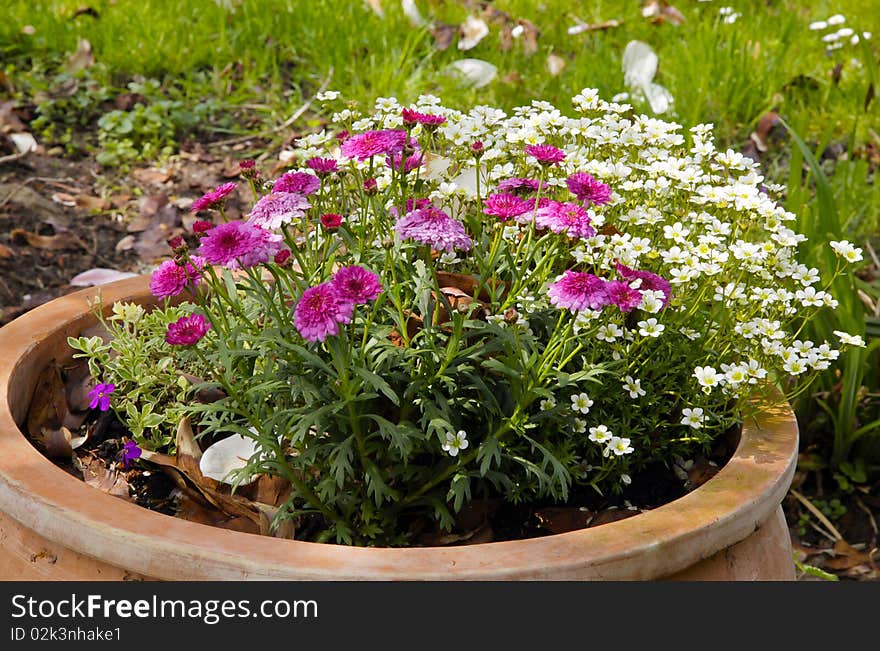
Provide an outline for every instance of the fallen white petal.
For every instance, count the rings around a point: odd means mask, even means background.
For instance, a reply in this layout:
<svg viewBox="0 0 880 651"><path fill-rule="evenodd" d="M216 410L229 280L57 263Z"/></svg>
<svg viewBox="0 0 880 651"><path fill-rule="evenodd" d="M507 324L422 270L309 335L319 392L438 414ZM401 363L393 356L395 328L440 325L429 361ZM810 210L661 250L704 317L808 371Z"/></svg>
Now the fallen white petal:
<svg viewBox="0 0 880 651"><path fill-rule="evenodd" d="M78 274L71 279L69 283L71 286L82 287L101 285L119 280L137 276L137 274L108 268L93 268Z"/></svg>
<svg viewBox="0 0 880 651"><path fill-rule="evenodd" d="M257 449L255 440L238 434L234 434L229 437L221 440L208 447L203 453L199 463L200 470L203 475L220 482L232 484L232 481L227 479L231 472L245 467L249 459L253 456Z"/></svg>
<svg viewBox="0 0 880 651"><path fill-rule="evenodd" d="M467 58L456 61L450 64L448 69L461 76L462 80L476 88L480 88L486 86L494 79L497 74L497 68L492 64L480 59Z"/></svg>

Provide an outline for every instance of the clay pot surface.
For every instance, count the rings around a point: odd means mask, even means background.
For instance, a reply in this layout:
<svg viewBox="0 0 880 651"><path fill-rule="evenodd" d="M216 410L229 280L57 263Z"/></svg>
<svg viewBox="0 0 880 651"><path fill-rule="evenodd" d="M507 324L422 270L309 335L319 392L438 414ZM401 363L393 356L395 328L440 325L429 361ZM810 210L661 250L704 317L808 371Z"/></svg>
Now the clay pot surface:
<svg viewBox="0 0 880 651"><path fill-rule="evenodd" d="M151 304L147 276L142 276L72 293L35 309L0 330L0 579L39 580L157 579L166 580L641 580L670 579L699 580L792 580L795 576L789 534L780 505L792 480L798 448L798 426L789 405L777 394L767 397L757 420L745 423L738 448L729 462L709 481L680 499L633 517L588 529L530 539L452 547L392 548L360 548L278 539L211 527L156 513L101 492L59 469L34 448L21 432L40 372L54 360L64 362L72 357L65 338L75 336L96 322L87 302L100 292L105 306L121 300Z"/></svg>

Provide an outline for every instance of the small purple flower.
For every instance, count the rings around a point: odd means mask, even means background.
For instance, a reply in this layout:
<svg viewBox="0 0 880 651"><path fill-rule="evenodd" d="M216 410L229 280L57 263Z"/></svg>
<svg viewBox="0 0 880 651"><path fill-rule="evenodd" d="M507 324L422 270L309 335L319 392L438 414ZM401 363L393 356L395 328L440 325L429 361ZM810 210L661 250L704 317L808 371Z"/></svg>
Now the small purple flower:
<svg viewBox="0 0 880 651"><path fill-rule="evenodd" d="M191 212L194 213L222 204L226 197L234 191L237 184L233 182L229 182L221 185L194 201L191 207Z"/></svg>
<svg viewBox="0 0 880 651"><path fill-rule="evenodd" d="M608 185L597 180L589 174L585 172L577 172L567 178L566 183L569 190L581 201L590 204L603 205L608 203L611 198L611 190Z"/></svg>
<svg viewBox="0 0 880 651"><path fill-rule="evenodd" d="M110 396L115 389L115 385L108 383L100 383L88 392L88 396L91 400L89 407L92 409L99 408L102 412L110 410Z"/></svg>
<svg viewBox="0 0 880 651"><path fill-rule="evenodd" d="M563 161L566 156L562 150L550 145L526 145L524 150L527 155L533 157L542 165L548 165L557 164Z"/></svg>
<svg viewBox="0 0 880 651"><path fill-rule="evenodd" d="M598 311L610 302L606 293L606 281L590 273L567 270L562 277L554 283L550 284L548 293L552 304L560 308L576 311L580 311L590 308Z"/></svg>
<svg viewBox="0 0 880 651"><path fill-rule="evenodd" d="M374 273L359 266L349 266L339 269L333 278L331 283L338 293L340 299L356 304L361 304L377 298L382 291L382 287L379 277Z"/></svg>
<svg viewBox="0 0 880 651"><path fill-rule="evenodd" d="M427 206L410 212L395 224L395 230L402 240L411 239L422 244L426 244L437 250L444 250L451 253L454 249L468 250L472 247L473 242L466 232L464 225L457 221L441 210L433 206Z"/></svg>
<svg viewBox="0 0 880 651"><path fill-rule="evenodd" d="M285 173L274 182L272 193L296 193L302 195L309 195L317 191L320 186L320 181L317 176L306 172L297 171Z"/></svg>
<svg viewBox="0 0 880 651"><path fill-rule="evenodd" d="M337 335L339 331L339 323L345 324L350 322L354 307L353 303L342 298L337 288L331 282L326 282L305 290L297 304L294 313L294 324L302 337L308 341L324 341L328 335Z"/></svg>
<svg viewBox="0 0 880 651"><path fill-rule="evenodd" d="M142 453L142 450L134 441L130 440L126 441L121 452L121 461L124 467L128 468L131 462L141 457Z"/></svg>
<svg viewBox="0 0 880 651"><path fill-rule="evenodd" d="M208 331L212 325L200 314L193 314L191 315L182 317L175 322L168 325L165 337L165 340L168 344L178 346L189 346L198 342Z"/></svg>

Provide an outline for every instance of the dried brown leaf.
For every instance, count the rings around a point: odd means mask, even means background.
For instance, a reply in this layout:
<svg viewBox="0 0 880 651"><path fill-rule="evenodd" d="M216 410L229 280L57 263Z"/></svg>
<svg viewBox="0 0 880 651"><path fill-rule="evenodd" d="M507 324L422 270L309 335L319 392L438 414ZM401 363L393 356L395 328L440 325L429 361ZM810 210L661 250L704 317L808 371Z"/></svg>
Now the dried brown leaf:
<svg viewBox="0 0 880 651"><path fill-rule="evenodd" d="M81 472L85 483L106 493L125 499L130 501L129 485L125 477L115 467L111 469L107 468L104 461L97 456L88 455L78 458L77 465Z"/></svg>
<svg viewBox="0 0 880 651"><path fill-rule="evenodd" d="M66 66L66 70L70 73L78 72L94 65L95 59L90 42L86 39L81 38L78 42L77 47L75 51L68 60Z"/></svg>
<svg viewBox="0 0 880 651"><path fill-rule="evenodd" d="M846 571L861 565L873 565L873 559L870 551L861 551L855 548L843 539L840 539L835 542L833 549L834 555L824 562L824 567L828 569L840 571Z"/></svg>
<svg viewBox="0 0 880 651"><path fill-rule="evenodd" d="M16 228L11 231L10 235L14 241L26 241L30 246L41 249L50 251L63 250L72 250L77 249L88 250L86 244L72 232L64 232L49 236L45 236L34 233L21 228Z"/></svg>
<svg viewBox="0 0 880 651"><path fill-rule="evenodd" d="M0 259L8 259L14 256L14 251L8 247L0 243Z"/></svg>
<svg viewBox="0 0 880 651"><path fill-rule="evenodd" d="M132 171L131 175L138 181L145 184L153 184L155 185L164 183L170 180L173 175L173 171L166 168L140 168Z"/></svg>
<svg viewBox="0 0 880 651"><path fill-rule="evenodd" d="M458 31L458 26L443 23L435 22L432 27L432 33L435 43L435 48L439 51L443 51L449 48Z"/></svg>

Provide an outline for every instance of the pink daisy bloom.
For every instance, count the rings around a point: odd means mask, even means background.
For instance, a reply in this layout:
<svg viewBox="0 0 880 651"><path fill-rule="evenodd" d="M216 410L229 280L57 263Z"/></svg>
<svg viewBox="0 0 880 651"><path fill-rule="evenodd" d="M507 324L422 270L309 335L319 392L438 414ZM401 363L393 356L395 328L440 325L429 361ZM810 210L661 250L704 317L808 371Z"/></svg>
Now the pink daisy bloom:
<svg viewBox="0 0 880 651"><path fill-rule="evenodd" d="M165 340L168 344L178 346L189 346L194 344L204 337L212 325L200 314L193 314L191 315L182 317L175 322L168 325L165 337Z"/></svg>
<svg viewBox="0 0 880 651"><path fill-rule="evenodd" d="M301 219L310 206L308 199L301 194L290 192L280 192L275 191L260 198L254 206L249 214L247 222L268 230L274 230L296 219ZM317 182L316 177L311 177Z"/></svg>
<svg viewBox="0 0 880 651"><path fill-rule="evenodd" d="M276 235L252 223L239 221L231 221L216 226L202 238L199 252L209 264L222 265L230 269L247 268L267 261L282 248L280 235Z"/></svg>
<svg viewBox="0 0 880 651"><path fill-rule="evenodd" d="M320 179L338 171L338 164L336 160L332 158L327 158L313 157L306 161L306 166L314 171Z"/></svg>
<svg viewBox="0 0 880 651"><path fill-rule="evenodd" d="M302 337L308 341L323 341L329 335L337 335L339 331L339 323L349 323L354 309L354 304L341 298L338 291L332 283L326 282L305 290L296 306L294 313L294 324Z"/></svg>
<svg viewBox="0 0 880 651"><path fill-rule="evenodd" d="M402 240L411 239L422 244L430 245L434 249L451 252L455 249L469 250L473 243L462 224L434 206L429 206L411 211L396 223L394 228Z"/></svg>
<svg viewBox="0 0 880 651"><path fill-rule="evenodd" d="M664 296L662 303L665 308L671 294L671 284L665 279L660 276L648 271L638 270L634 270L618 262L616 262L616 268L621 278L629 283L637 279L641 281L637 290L644 290L659 291L663 292Z"/></svg>
<svg viewBox="0 0 880 651"><path fill-rule="evenodd" d="M446 118L440 115L423 113L412 109L404 108L402 111L403 124L411 126L417 124L421 124L429 129L438 127L446 122Z"/></svg>
<svg viewBox="0 0 880 651"><path fill-rule="evenodd" d="M340 149L342 154L349 158L354 158L359 161L363 161L373 156L383 154L392 156L402 152L406 141L406 130L390 130L386 129L366 132L349 138L343 142Z"/></svg>
<svg viewBox="0 0 880 651"><path fill-rule="evenodd" d="M320 186L320 181L315 175L304 172L287 172L274 182L272 193L295 193L303 195L309 195L317 191Z"/></svg>
<svg viewBox="0 0 880 651"><path fill-rule="evenodd" d="M355 304L362 304L376 299L383 290L378 275L359 266L348 266L338 270L331 282L341 299Z"/></svg>
<svg viewBox="0 0 880 651"><path fill-rule="evenodd" d="M527 155L536 159L540 164L545 165L557 164L563 161L566 156L563 151L550 145L526 145L524 150Z"/></svg>
<svg viewBox="0 0 880 651"><path fill-rule="evenodd" d="M611 196L611 190L608 185L597 180L589 174L585 172L577 172L567 178L566 183L568 188L579 200L588 204L592 203L598 205L603 205L609 203Z"/></svg>
<svg viewBox="0 0 880 651"><path fill-rule="evenodd" d="M404 154L403 152L386 157L386 165L393 169L407 173L420 166L423 162L422 152L416 138L410 138L410 147L413 152L404 159Z"/></svg>
<svg viewBox="0 0 880 651"><path fill-rule="evenodd" d="M158 298L175 296L183 292L185 288L197 286L202 278L201 272L206 260L201 256L194 256L190 259L193 264L187 262L183 267L174 260L166 260L153 272L149 285L151 293Z"/></svg>
<svg viewBox="0 0 880 651"><path fill-rule="evenodd" d="M588 213L582 206L568 202L549 201L546 205L537 210L535 221L538 226L545 227L556 233L565 233L572 237L584 239L592 237L596 234L595 230L591 225L591 221Z"/></svg>
<svg viewBox="0 0 880 651"><path fill-rule="evenodd" d="M541 181L534 179L514 177L499 182L497 188L499 192L519 194L529 194L538 191L541 186Z"/></svg>
<svg viewBox="0 0 880 651"><path fill-rule="evenodd" d="M237 186L235 182L230 182L221 185L194 201L190 209L193 214L203 210L222 204L226 197L234 191Z"/></svg>
<svg viewBox="0 0 880 651"><path fill-rule="evenodd" d="M589 309L599 310L610 302L606 293L606 281L592 274L567 270L558 281L549 285L548 293L552 304L560 308L578 311Z"/></svg>
<svg viewBox="0 0 880 651"><path fill-rule="evenodd" d="M405 205L406 209L406 213L412 212L414 210L424 208L431 205L430 199L425 198L408 198ZM396 206L390 206L389 212L395 219L399 217L399 212Z"/></svg>
<svg viewBox="0 0 880 651"><path fill-rule="evenodd" d="M621 281L607 281L605 288L608 300L608 304L614 304L623 312L629 312L640 305L642 300L641 293L637 290L632 288L627 282Z"/></svg>
<svg viewBox="0 0 880 651"><path fill-rule="evenodd" d="M512 194L493 194L488 197L484 203L483 213L492 216L496 216L502 221L506 221L524 214L534 209L534 201L530 202Z"/></svg>

